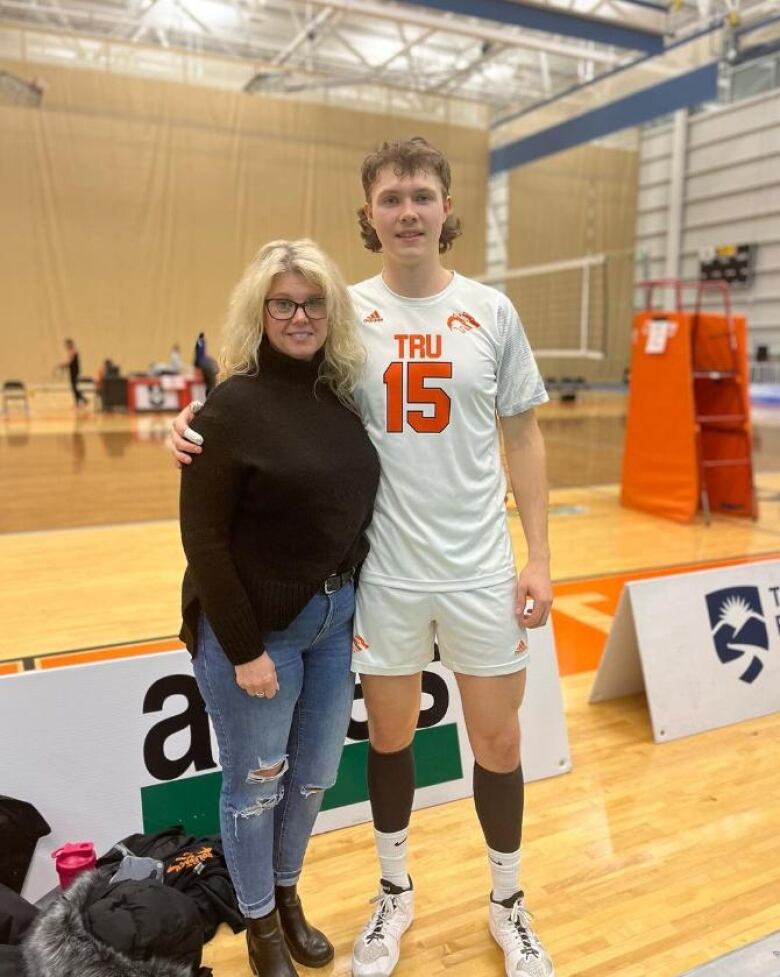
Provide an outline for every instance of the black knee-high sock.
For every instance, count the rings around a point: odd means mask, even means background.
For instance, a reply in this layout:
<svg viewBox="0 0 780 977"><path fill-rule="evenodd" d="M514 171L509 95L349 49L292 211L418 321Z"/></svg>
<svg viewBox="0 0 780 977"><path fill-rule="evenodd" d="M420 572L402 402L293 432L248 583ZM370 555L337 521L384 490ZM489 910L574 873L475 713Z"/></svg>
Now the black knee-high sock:
<svg viewBox="0 0 780 977"><path fill-rule="evenodd" d="M495 851L508 853L518 851L521 843L524 802L524 780L521 763L514 771L507 773L498 773L486 770L475 761L473 777L474 800L477 813L487 845Z"/></svg>
<svg viewBox="0 0 780 977"><path fill-rule="evenodd" d="M394 753L380 753L369 746L367 766L367 777L369 797L375 829L386 834L403 830L409 825L414 795L415 782L414 759L411 744L407 747Z"/></svg>
<svg viewBox="0 0 780 977"><path fill-rule="evenodd" d="M411 745L403 750L388 754L382 754L369 747L368 766L368 786L374 824L374 836L384 890L388 892L387 884L398 887L398 891L411 885L407 869L408 830L414 794L414 763Z"/></svg>

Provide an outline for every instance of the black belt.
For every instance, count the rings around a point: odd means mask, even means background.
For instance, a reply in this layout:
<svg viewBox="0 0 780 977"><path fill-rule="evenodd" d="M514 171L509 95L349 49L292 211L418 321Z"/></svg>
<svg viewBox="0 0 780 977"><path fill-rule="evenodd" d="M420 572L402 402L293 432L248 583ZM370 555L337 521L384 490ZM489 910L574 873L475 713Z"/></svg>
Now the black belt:
<svg viewBox="0 0 780 977"><path fill-rule="evenodd" d="M341 573L332 574L327 577L323 583L322 588L324 593L328 595L335 593L346 584L353 580L355 571L353 567Z"/></svg>

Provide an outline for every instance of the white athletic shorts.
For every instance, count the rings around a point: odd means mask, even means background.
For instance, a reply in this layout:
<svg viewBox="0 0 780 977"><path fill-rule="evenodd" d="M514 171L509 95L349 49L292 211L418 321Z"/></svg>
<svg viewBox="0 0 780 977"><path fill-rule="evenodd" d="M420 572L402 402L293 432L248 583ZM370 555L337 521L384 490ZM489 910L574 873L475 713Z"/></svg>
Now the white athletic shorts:
<svg viewBox="0 0 780 977"><path fill-rule="evenodd" d="M434 658L434 639L438 644L441 662L456 673L484 676L507 674L526 668L529 658L526 630L518 625L515 615L516 582L514 578L482 588L452 592L419 592L360 582L357 592L352 661L352 671L363 674L407 675L422 671Z"/></svg>

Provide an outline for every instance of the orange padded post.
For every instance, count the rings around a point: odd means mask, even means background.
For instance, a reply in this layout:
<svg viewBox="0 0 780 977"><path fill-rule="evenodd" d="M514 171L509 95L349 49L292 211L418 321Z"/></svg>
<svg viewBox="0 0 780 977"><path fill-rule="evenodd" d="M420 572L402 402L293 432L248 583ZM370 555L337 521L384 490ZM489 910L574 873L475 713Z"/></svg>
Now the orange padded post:
<svg viewBox="0 0 780 977"><path fill-rule="evenodd" d="M700 485L694 416L691 347L691 328L692 314L684 312L658 312L642 311L633 316L629 400L622 477L621 501L624 505L683 522L692 521L698 509ZM660 353L646 352L647 340L653 318L668 321L668 333L665 350Z"/></svg>
<svg viewBox="0 0 780 977"><path fill-rule="evenodd" d="M692 521L701 506L708 521L710 512L757 517L757 507L753 476L745 317L731 314L730 292L726 284L661 280L645 282L648 309L633 316L629 398L622 480L621 501L624 505L680 521ZM652 310L652 291L659 286L675 289L678 310L673 313ZM725 315L699 311L705 286L720 288L723 298ZM682 311L682 292L687 288L696 288L695 311ZM652 336L660 330L666 337Z"/></svg>

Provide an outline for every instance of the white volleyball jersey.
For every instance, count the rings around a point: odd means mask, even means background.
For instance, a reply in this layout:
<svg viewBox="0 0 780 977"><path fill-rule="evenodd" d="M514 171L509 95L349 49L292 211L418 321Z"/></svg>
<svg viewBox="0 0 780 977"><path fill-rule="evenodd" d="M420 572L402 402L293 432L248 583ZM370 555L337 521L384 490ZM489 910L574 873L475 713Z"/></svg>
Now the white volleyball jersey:
<svg viewBox="0 0 780 977"><path fill-rule="evenodd" d="M509 299L495 289L455 274L447 288L433 296L416 300L394 294L379 275L350 288L367 351L367 366L356 395L364 423L380 457L381 477L369 537L371 549L361 572L363 580L401 589L440 591L473 589L506 580L516 572L506 520L505 483L501 463L496 415L516 415L549 400L521 323Z"/></svg>

